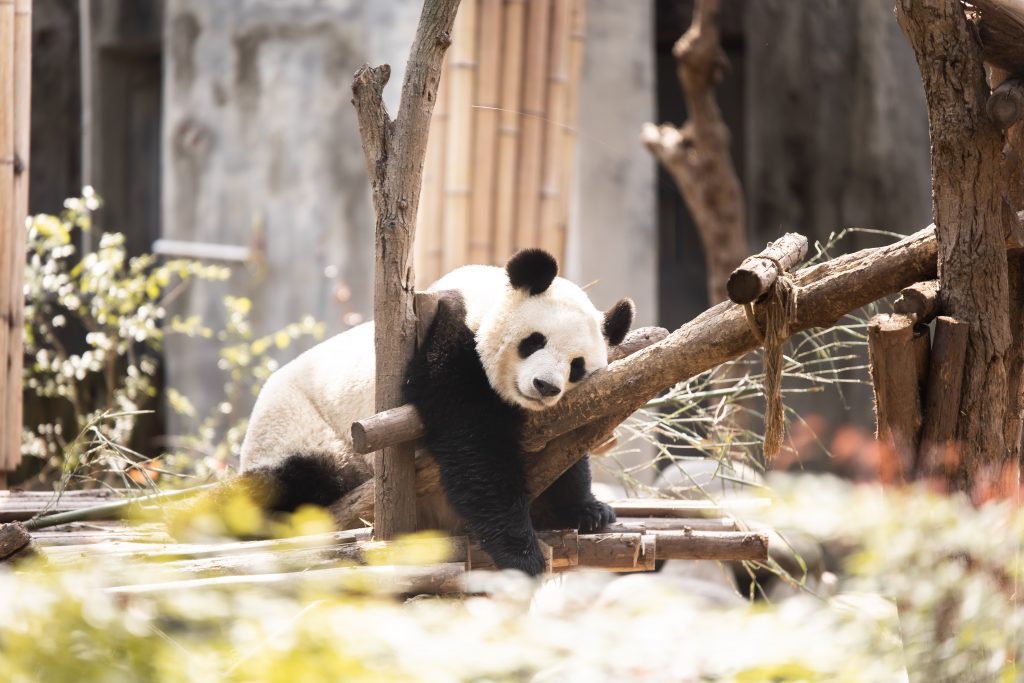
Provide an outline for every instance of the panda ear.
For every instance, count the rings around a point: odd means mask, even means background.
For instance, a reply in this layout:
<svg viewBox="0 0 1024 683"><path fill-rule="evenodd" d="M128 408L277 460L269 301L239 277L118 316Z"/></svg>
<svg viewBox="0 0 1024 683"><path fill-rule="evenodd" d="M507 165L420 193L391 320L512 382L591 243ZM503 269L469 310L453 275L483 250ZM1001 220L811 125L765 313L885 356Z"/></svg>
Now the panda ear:
<svg viewBox="0 0 1024 683"><path fill-rule="evenodd" d="M604 334L608 341L609 345L617 345L622 342L632 324L635 313L635 304L629 299L624 297L604 313L604 321L603 328Z"/></svg>
<svg viewBox="0 0 1024 683"><path fill-rule="evenodd" d="M558 265L556 259L549 253L540 249L525 249L516 253L506 264L506 271L513 289L526 289L530 295L539 295L548 289L558 272Z"/></svg>

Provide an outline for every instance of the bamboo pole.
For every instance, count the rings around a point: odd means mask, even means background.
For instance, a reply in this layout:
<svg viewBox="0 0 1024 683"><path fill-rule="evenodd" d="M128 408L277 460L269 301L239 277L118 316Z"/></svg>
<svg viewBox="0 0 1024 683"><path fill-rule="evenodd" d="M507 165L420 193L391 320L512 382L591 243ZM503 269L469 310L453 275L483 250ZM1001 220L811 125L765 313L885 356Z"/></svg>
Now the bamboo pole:
<svg viewBox="0 0 1024 683"><path fill-rule="evenodd" d="M478 65L475 98L474 123L475 140L473 154L473 192L471 202L471 218L468 255L470 263L490 264L497 261L494 254L496 168L498 152L497 139L499 117L501 73L502 29L502 0L481 0L478 45Z"/></svg>
<svg viewBox="0 0 1024 683"><path fill-rule="evenodd" d="M562 233L562 248L564 252L568 232L572 194L572 181L574 175L579 103L579 94L585 45L586 7L586 0L572 0L572 15L569 40L570 44L569 51L568 80L566 91L566 109L565 117L556 141L549 141L549 144L559 144L563 168L561 193L563 200L559 205L560 211L557 227Z"/></svg>
<svg viewBox="0 0 1024 683"><path fill-rule="evenodd" d="M442 76L438 85L437 100L431 121L421 194L421 204L417 216L417 230L414 244L417 285L424 289L442 275L442 232L444 217L444 204L443 197L445 162L445 151L448 126L447 100L448 80L447 53L441 71Z"/></svg>
<svg viewBox="0 0 1024 683"><path fill-rule="evenodd" d="M526 0L506 0L503 15L502 69L498 139L498 159L495 202L495 247L494 260L500 262L507 260L513 253L515 240L515 223L517 219L517 183L519 159L519 141L521 117L521 102L522 66L525 31L524 27L526 7Z"/></svg>
<svg viewBox="0 0 1024 683"><path fill-rule="evenodd" d="M15 149L15 8L13 0L0 0L0 314L5 313L9 310L15 284L11 272L15 207L14 189ZM7 361L11 342L9 325L0 323L0 412L0 431L4 435L0 451L0 486L6 489L6 474L9 460L7 435L13 430L3 400L9 392ZM16 431L20 434L20 426Z"/></svg>
<svg viewBox="0 0 1024 683"><path fill-rule="evenodd" d="M0 470L11 471L21 462L21 428L23 420L22 392L24 299L22 293L25 258L25 220L28 214L28 199L30 159L32 11L32 0L16 0L14 8L14 137L13 220L10 226L10 257L6 281L11 292L6 310L2 311L2 319L7 323L7 388L0 396L4 396L4 422L2 450L6 452L5 463Z"/></svg>
<svg viewBox="0 0 1024 683"><path fill-rule="evenodd" d="M519 164L517 184L517 216L515 222L515 245L517 249L536 247L539 243L539 203L542 175L543 149L546 117L545 100L552 0L532 0L528 4L527 15L526 53L525 57L521 129L519 144Z"/></svg>
<svg viewBox="0 0 1024 683"><path fill-rule="evenodd" d="M447 272L468 262L471 199L473 184L472 166L474 82L476 78L476 20L478 0L463 0L453 31L453 41L448 63L448 122L450 133L446 139L444 200L443 249L442 270Z"/></svg>
<svg viewBox="0 0 1024 683"><path fill-rule="evenodd" d="M561 131L566 119L569 72L571 24L572 20L573 0L554 0L551 23L551 34L547 84L546 109L542 181L540 189L539 232L539 245L561 260L564 256L565 235L561 221L562 212L561 207L567 198L562 191L564 183L562 177L566 170L563 166L563 157L561 145Z"/></svg>

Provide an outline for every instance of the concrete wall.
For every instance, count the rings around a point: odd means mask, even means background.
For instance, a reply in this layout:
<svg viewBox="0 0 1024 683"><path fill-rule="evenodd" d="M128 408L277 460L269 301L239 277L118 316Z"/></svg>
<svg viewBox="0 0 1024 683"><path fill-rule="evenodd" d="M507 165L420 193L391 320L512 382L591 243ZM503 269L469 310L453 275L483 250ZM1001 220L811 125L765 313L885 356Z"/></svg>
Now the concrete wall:
<svg viewBox="0 0 1024 683"><path fill-rule="evenodd" d="M654 324L657 320L657 226L654 161L638 140L642 124L655 118L653 19L653 0L587 0L586 44L579 107L577 161L566 267L567 276L580 283L596 282L587 291L598 306L605 308L624 296L631 296L637 305L638 325Z"/></svg>
<svg viewBox="0 0 1024 683"><path fill-rule="evenodd" d="M258 263L238 269L230 284L194 286L179 304L183 312L198 313L216 329L223 319L221 299L226 292L252 297L255 333L264 334L308 313L325 322L331 334L365 319L372 310L373 222L367 178L350 91L351 74L365 61L388 62L395 66L387 98L394 108L419 6L414 0L240 0L231 2L167 0L163 140L163 235L170 239L257 246L262 254ZM217 388L210 375L217 362L217 344L178 339L167 343L167 374L171 384L185 392L203 412L212 410Z"/></svg>

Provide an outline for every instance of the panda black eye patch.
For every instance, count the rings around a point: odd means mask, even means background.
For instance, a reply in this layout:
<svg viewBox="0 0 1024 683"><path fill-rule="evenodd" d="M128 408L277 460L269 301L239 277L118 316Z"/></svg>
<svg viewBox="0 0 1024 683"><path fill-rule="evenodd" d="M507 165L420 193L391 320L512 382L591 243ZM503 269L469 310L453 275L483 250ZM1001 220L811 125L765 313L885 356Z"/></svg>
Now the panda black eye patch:
<svg viewBox="0 0 1024 683"><path fill-rule="evenodd" d="M521 340L518 346L518 352L520 357L524 359L546 346L547 340L545 336L539 332L534 332Z"/></svg>
<svg viewBox="0 0 1024 683"><path fill-rule="evenodd" d="M576 357L571 361L569 379L570 382L579 382L586 375L585 361L583 357Z"/></svg>

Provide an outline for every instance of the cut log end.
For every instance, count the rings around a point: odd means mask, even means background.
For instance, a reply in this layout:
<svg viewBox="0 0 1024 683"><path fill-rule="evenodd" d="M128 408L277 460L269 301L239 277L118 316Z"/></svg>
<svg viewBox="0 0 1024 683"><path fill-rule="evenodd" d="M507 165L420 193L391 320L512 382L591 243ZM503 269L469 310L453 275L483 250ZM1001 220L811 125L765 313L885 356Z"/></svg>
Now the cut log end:
<svg viewBox="0 0 1024 683"><path fill-rule="evenodd" d="M789 271L799 263L806 255L808 247L808 238L796 233L788 233L771 243L759 254L746 258L733 272L727 281L726 288L730 300L738 304L745 304L754 302L766 293L776 281L780 273L780 266L783 271Z"/></svg>
<svg viewBox="0 0 1024 683"><path fill-rule="evenodd" d="M6 561L12 558L18 553L28 547L31 541L31 537L29 533L20 522L13 522L0 526L0 562Z"/></svg>

